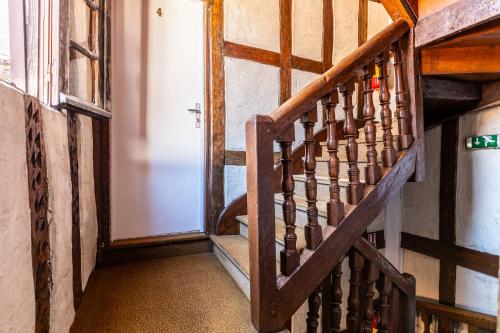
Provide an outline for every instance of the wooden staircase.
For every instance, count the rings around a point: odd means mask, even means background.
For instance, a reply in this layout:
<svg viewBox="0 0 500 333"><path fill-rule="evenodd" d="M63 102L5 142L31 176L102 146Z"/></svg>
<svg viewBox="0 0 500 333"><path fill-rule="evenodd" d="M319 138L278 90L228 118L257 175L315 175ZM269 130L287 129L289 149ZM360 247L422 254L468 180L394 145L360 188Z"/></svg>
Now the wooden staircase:
<svg viewBox="0 0 500 333"><path fill-rule="evenodd" d="M276 332L291 327L292 316L304 316L307 333L317 332L321 322L321 332L372 332L374 317L380 332L415 332L415 279L409 275L398 272L385 257L363 238L363 234L382 212L391 196L399 191L410 178L421 179L423 122L421 118L415 57L410 28L404 20L397 20L268 116L256 115L247 122L247 193L226 207L219 220L218 234L212 237L215 253L250 299L253 325L260 332ZM375 63L380 68L380 118L376 114L373 99L372 79ZM396 107L391 109L387 67L390 56L394 57ZM352 101L356 83L363 96L363 119L355 119ZM304 143L291 151L295 139L294 124L298 120L304 127ZM323 129L314 134L314 126L318 119L318 101L322 106L325 121ZM274 166L275 143L279 144L282 164ZM296 313L305 301L308 305L307 314ZM349 291L342 290L342 279L349 279ZM342 263L348 259L349 269L343 274ZM397 135L392 134L392 127L397 127Z"/></svg>

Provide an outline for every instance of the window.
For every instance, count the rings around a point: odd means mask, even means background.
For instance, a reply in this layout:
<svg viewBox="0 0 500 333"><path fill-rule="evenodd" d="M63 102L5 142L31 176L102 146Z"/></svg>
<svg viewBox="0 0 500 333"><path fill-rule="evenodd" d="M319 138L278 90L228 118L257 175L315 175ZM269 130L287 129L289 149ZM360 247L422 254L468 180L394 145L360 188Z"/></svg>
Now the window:
<svg viewBox="0 0 500 333"><path fill-rule="evenodd" d="M106 60L109 54L107 33L108 21L106 6L106 0L59 0L66 2L66 6L62 5L61 20L61 27L66 33L65 39L61 45L61 70L59 87L60 91L60 102L62 106L82 113L97 112L99 116L107 115L105 109L107 109L108 90L105 83L109 76L106 70ZM67 26L63 26L63 22L67 22ZM64 18L65 13L67 18Z"/></svg>

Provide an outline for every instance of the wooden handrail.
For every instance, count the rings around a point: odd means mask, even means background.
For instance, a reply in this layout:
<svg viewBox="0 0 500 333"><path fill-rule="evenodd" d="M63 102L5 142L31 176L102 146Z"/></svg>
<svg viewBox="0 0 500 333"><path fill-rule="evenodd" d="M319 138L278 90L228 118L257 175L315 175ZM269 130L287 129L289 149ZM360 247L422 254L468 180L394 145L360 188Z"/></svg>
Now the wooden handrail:
<svg viewBox="0 0 500 333"><path fill-rule="evenodd" d="M416 297L416 307L417 311L421 311L426 313L443 317L447 319L481 328L487 329L493 331L496 329L497 322L497 318L494 316L474 311L441 304L437 301L421 297Z"/></svg>
<svg viewBox="0 0 500 333"><path fill-rule="evenodd" d="M404 19L398 19L391 24L345 58L325 73L313 81L300 92L289 100L284 103L269 115L273 122L274 131L273 136L276 138L283 134L290 126L304 114L312 109L321 98L330 92L338 85L350 79L355 72L361 67L369 62L377 56L387 50L388 46L401 39L409 30L409 25Z"/></svg>
<svg viewBox="0 0 500 333"><path fill-rule="evenodd" d="M231 203L226 206L219 216L216 228L216 233L219 235L239 234L239 223L236 219L237 216L246 215L247 213L247 192L232 201ZM302 158L304 155L305 148L303 142L293 150L291 157L293 161L293 171L295 175L303 172ZM275 165L275 193L281 192L280 181L282 173L282 168L281 164ZM327 140L326 133L327 135L326 126L315 133L314 137L316 142L323 142ZM336 131L338 140L344 140L345 136L343 131L344 121L342 120L336 123L337 130ZM356 119L357 128L362 128L365 123L363 120Z"/></svg>
<svg viewBox="0 0 500 333"><path fill-rule="evenodd" d="M409 121L415 119L416 110L412 105L409 113L406 98L404 68L402 54L412 48L411 43L402 48L399 42L410 29L404 20L397 20L269 115L256 115L246 122L248 236L249 240L251 311L252 322L259 332L273 332L281 329L305 300L309 299L308 331L315 332L318 324L319 291L326 278L330 276L341 260L357 244L351 258L351 284L348 315L348 330L357 332L362 320L366 332L371 327L369 314L360 319L359 297L360 276L365 258L373 272L378 269L382 274L382 325L387 333L391 290L393 285L402 293L404 301L401 320L389 332L405 331L414 331L415 282L413 277L399 274L381 255L359 239L367 228L386 206L391 196L401 189L415 172L417 156L421 147L420 133L409 132ZM361 183L358 159L357 127L353 117L352 96L354 89L354 81L361 70L366 74L375 61L380 69L381 94L380 98L383 139L382 159L384 168L380 169L380 174L369 183ZM318 226L316 166L314 143L319 137L313 135L312 129L317 121L317 103L320 99L328 114L327 139L329 156L330 199L328 203L327 226ZM289 130L299 118L305 130L304 149L299 152L305 155L303 169L306 174L307 223L304 228L306 247L299 255L296 246L295 222L296 216L293 194L293 175L296 171L290 157L295 134ZM347 142L345 146L348 166L348 184L346 188L346 202L335 206L338 195L339 164L335 109L339 99L337 89L341 94L345 122L343 128ZM395 63L398 129L396 150L394 146L387 71L388 51L391 47L397 56ZM280 190L284 193L283 218L287 229L284 238L284 250L280 251L280 266L281 274L277 276L275 236L275 193ZM376 135L373 123L373 105L365 104L364 119L372 123L365 130L365 142L370 148L371 164L377 164ZM274 169L273 143L279 141L282 154L281 174ZM372 102L371 76L363 75L363 93L366 101ZM375 272L367 283L373 287ZM410 65L405 73L414 74ZM330 219L334 212L341 218ZM373 297L372 293L366 297L371 302Z"/></svg>

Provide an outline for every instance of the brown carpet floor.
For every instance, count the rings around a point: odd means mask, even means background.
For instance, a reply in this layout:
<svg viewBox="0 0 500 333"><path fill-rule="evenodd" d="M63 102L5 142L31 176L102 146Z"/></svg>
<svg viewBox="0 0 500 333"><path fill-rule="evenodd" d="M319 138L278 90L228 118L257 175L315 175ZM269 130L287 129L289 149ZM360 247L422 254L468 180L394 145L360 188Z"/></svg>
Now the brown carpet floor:
<svg viewBox="0 0 500 333"><path fill-rule="evenodd" d="M248 301L232 279L213 255L208 253L198 255L175 257L107 267L98 270L89 283L71 331L73 333L111 333L202 332L238 333L243 332L254 332L250 322L250 310Z"/></svg>

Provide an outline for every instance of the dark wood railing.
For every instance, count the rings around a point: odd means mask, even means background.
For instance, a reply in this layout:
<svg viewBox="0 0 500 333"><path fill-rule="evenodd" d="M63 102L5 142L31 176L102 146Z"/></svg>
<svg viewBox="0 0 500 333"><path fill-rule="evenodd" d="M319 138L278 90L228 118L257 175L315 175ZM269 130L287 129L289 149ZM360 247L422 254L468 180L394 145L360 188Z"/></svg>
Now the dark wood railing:
<svg viewBox="0 0 500 333"><path fill-rule="evenodd" d="M365 230L384 208L391 196L401 189L415 171L420 134L415 132L416 110L407 103L406 81L413 79L403 61L408 50L405 41L409 26L402 20L398 19L269 115L255 115L246 123L248 208L250 255L250 281L252 322L259 332L273 332L281 329L304 302L308 299L307 332L317 332L320 303L332 303L332 332L339 331L338 323L341 316L339 304L339 264L344 257L349 256L351 272L347 319L347 332L370 332L372 313L379 312L379 332L413 332L415 319L414 306L414 278L401 274L382 256L361 238ZM312 132L317 119L317 101L321 101L327 115L326 138L329 155L328 166L331 183L326 226L321 226L318 222L316 167L317 137ZM291 146L295 139L293 126L297 120L304 126L305 137L301 152L304 159L302 168L306 176L307 225L303 228L307 247L299 254L296 244L295 224L296 216L294 196L293 175L296 171ZM355 84L360 76L363 83L365 135L368 163L364 171L366 181L362 183L358 164L358 128L354 118L352 100ZM345 204L340 199L337 121L334 113L340 92L344 114L343 130L348 167L348 181ZM383 134L382 165L379 165L375 137L373 96L369 82L375 62L380 70L380 116ZM284 192L283 217L286 227L284 247L280 254L280 275L276 270L274 195L276 191ZM393 141L392 116L387 70L390 50L395 57L396 112L398 123L398 132ZM273 145L276 140L281 148L281 182L276 182ZM322 289L330 278L333 291L330 295ZM375 285L381 295L375 303L373 299Z"/></svg>
<svg viewBox="0 0 500 333"><path fill-rule="evenodd" d="M460 308L445 305L433 300L417 297L416 302L416 309L420 314L420 319L423 325L423 333L431 333L431 326L434 322L439 326L441 325L439 332L453 332L453 327L459 324L466 324L469 333L474 333L481 329L488 332L495 332L497 326L496 317L491 315ZM443 327L447 327L449 330L443 330Z"/></svg>

